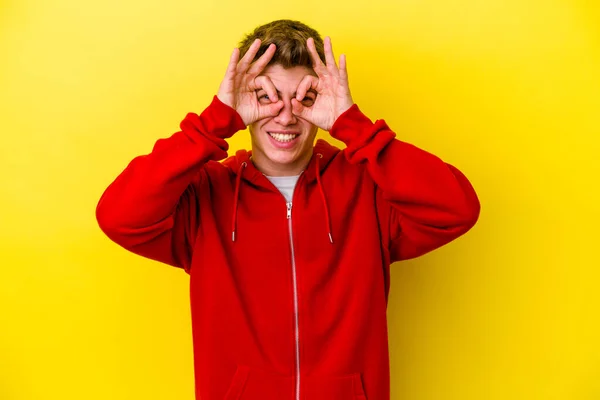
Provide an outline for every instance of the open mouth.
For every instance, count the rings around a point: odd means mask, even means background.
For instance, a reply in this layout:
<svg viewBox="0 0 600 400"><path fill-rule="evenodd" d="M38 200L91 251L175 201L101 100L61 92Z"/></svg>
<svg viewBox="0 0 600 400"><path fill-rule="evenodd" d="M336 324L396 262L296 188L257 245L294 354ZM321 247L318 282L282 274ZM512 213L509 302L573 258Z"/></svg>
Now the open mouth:
<svg viewBox="0 0 600 400"><path fill-rule="evenodd" d="M279 142L284 143L290 142L297 138L300 134L289 134L279 133L267 132L273 139Z"/></svg>

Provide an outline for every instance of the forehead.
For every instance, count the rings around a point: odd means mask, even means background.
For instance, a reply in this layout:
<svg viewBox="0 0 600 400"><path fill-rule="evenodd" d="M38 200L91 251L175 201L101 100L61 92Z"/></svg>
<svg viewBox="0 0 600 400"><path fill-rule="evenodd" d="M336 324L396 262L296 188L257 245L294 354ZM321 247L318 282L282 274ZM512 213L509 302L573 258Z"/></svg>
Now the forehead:
<svg viewBox="0 0 600 400"><path fill-rule="evenodd" d="M268 76L278 90L287 89L295 89L303 78L307 75L316 75L313 69L302 66L297 66L286 69L279 64L274 64L265 68L260 75Z"/></svg>

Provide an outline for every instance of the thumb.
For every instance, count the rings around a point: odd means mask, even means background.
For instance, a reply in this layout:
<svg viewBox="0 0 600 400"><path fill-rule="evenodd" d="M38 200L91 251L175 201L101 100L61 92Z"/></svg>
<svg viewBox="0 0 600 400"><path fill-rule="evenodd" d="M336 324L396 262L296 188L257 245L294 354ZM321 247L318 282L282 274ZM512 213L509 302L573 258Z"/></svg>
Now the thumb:
<svg viewBox="0 0 600 400"><path fill-rule="evenodd" d="M311 112L310 108L306 107L300 102L296 99L294 97L291 101L293 114L294 114L299 117L310 121Z"/></svg>
<svg viewBox="0 0 600 400"><path fill-rule="evenodd" d="M277 101L277 102L259 106L259 110L260 118L271 117L273 117L277 115L283 107L284 103L281 99Z"/></svg>

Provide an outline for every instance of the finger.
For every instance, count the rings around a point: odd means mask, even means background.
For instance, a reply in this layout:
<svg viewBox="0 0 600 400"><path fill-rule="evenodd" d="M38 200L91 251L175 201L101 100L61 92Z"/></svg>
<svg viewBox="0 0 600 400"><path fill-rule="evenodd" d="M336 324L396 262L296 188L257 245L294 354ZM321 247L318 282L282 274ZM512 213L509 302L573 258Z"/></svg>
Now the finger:
<svg viewBox="0 0 600 400"><path fill-rule="evenodd" d="M276 49L276 45L273 43L269 45L269 46L263 55L255 62L252 65L248 71L249 74L253 74L258 75L266 66L272 58L275 53Z"/></svg>
<svg viewBox="0 0 600 400"><path fill-rule="evenodd" d="M333 52L332 47L331 39L328 35L324 40L324 49L326 61L327 66L330 71L337 71L337 66Z"/></svg>
<svg viewBox="0 0 600 400"><path fill-rule="evenodd" d="M235 48L232 53L230 57L230 59L226 72L226 77L233 77L235 73L238 61L239 55L239 48Z"/></svg>
<svg viewBox="0 0 600 400"><path fill-rule="evenodd" d="M297 117L307 121L313 124L314 124L313 119L313 109L310 107L306 107L295 99L294 97L291 101L292 105L292 113Z"/></svg>
<svg viewBox="0 0 600 400"><path fill-rule="evenodd" d="M313 64L313 68L315 72L319 69L320 70L324 65L321 60L319 56L315 46L314 39L310 37L307 41L307 45L310 57L311 57Z"/></svg>
<svg viewBox="0 0 600 400"><path fill-rule="evenodd" d="M301 81L297 88L296 94L295 98L301 102L307 94L308 90L312 88L316 89L318 82L318 78L312 75L306 75Z"/></svg>
<svg viewBox="0 0 600 400"><path fill-rule="evenodd" d="M270 104L260 105L259 106L259 119L265 118L268 117L273 117L279 114L280 110L283 108L284 104L285 103L281 100L278 101Z"/></svg>
<svg viewBox="0 0 600 400"><path fill-rule="evenodd" d="M269 97L270 101L274 103L278 101L277 90L272 82L268 77L263 75L256 77L254 81L257 87L256 89L260 88L264 89Z"/></svg>
<svg viewBox="0 0 600 400"><path fill-rule="evenodd" d="M341 56L340 54L340 59L339 66L340 76L346 83L348 82L348 78L346 62L346 57L343 53Z"/></svg>
<svg viewBox="0 0 600 400"><path fill-rule="evenodd" d="M291 99L292 109L292 113L297 116L303 119L309 120L310 122L310 115L312 114L312 110L308 107L304 107L296 98Z"/></svg>
<svg viewBox="0 0 600 400"><path fill-rule="evenodd" d="M256 39L250 47L240 62L238 66L238 71L242 71L243 72L247 71L248 68L258 51L260 47L261 42L260 39Z"/></svg>

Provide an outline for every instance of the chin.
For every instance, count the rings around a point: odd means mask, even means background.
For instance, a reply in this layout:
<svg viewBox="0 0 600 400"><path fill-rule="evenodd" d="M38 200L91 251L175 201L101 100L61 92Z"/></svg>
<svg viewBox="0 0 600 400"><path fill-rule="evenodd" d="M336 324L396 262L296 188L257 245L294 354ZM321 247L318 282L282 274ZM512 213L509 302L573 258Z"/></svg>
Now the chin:
<svg viewBox="0 0 600 400"><path fill-rule="evenodd" d="M285 165L289 165L293 164L298 161L297 160L298 158L296 154L285 154L284 152L280 152L274 153L267 152L266 155L267 159L269 159L272 163L276 164Z"/></svg>
<svg viewBox="0 0 600 400"><path fill-rule="evenodd" d="M274 138L269 134L268 129L250 130L252 138L252 147L257 156L270 165L270 168L274 168L283 171L287 173L298 168L299 164L303 164L312 154L312 145L309 145L311 132L304 129L297 129L293 131L300 133L294 140L282 143Z"/></svg>

